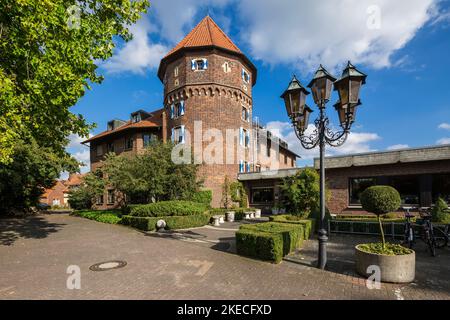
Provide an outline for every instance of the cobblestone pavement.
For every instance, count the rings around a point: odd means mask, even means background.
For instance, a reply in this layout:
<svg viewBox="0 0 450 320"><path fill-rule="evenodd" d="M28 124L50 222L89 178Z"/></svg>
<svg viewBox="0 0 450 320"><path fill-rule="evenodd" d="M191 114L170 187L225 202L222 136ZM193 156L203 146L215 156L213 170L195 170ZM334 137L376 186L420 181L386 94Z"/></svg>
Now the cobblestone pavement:
<svg viewBox="0 0 450 320"><path fill-rule="evenodd" d="M410 285L383 285L381 290L370 290L365 287L364 280L349 274L344 274L338 270L322 271L308 266L317 241L308 241L299 258L303 263L285 261L277 265L238 256L234 252L233 234L238 224L226 224L221 228L207 227L166 234L144 233L122 226L109 225L66 215L47 215L29 218L25 220L0 219L0 299L404 299L449 299L449 264L443 267L440 263L428 270L418 263L418 282ZM81 290L69 290L66 286L68 265L78 265L81 270ZM90 265L109 260L123 260L128 263L124 268L97 272L89 270ZM330 249L336 246L334 253L330 252L330 266L339 265L339 261L331 262L339 252L337 243L343 239L331 237ZM449 251L445 251L437 258L448 262ZM348 241L342 244L344 251L348 249Z"/></svg>

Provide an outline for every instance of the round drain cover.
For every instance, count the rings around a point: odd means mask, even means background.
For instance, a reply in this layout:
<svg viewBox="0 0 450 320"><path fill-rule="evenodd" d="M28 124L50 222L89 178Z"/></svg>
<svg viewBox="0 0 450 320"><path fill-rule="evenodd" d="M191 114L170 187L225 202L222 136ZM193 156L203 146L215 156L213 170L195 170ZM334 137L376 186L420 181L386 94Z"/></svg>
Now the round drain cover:
<svg viewBox="0 0 450 320"><path fill-rule="evenodd" d="M89 269L93 271L104 271L114 269L122 268L126 266L128 264L124 261L116 260L112 261L108 261L99 263L92 265Z"/></svg>

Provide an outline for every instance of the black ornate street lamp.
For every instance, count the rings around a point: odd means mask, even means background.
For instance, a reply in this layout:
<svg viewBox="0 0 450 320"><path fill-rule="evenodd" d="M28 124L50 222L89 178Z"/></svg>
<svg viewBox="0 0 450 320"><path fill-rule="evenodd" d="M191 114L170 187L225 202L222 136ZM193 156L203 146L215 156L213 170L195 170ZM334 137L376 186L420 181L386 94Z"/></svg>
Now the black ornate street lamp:
<svg viewBox="0 0 450 320"><path fill-rule="evenodd" d="M350 132L351 127L355 120L357 107L361 105L359 98L360 88L364 85L367 76L358 70L349 62L347 66L344 70L340 79L336 81L336 79L326 71L322 65L317 70L313 79L308 86L312 91L315 104L319 107L319 117L314 121L315 129L311 134L307 135L305 132L308 126L309 117L312 111L306 104L306 99L310 92L302 86L295 76L294 76L287 89L281 97L284 101L288 115L293 125L296 134L302 145L306 149L312 149L319 146L320 150L320 214L319 245L318 268L324 269L327 262L326 246L328 239L325 223L325 166L324 161L326 144L334 147L338 147L344 144ZM325 113L326 105L330 99L333 88L339 95L339 100L334 106L338 113L340 124L342 130L335 132L331 131L329 120Z"/></svg>

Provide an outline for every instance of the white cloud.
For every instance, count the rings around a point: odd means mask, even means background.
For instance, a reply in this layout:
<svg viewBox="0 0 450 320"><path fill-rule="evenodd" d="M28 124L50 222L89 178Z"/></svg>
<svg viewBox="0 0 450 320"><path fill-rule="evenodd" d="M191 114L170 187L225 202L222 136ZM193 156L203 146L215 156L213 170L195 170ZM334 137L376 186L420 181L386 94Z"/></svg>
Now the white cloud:
<svg viewBox="0 0 450 320"><path fill-rule="evenodd" d="M448 123L441 123L438 127L439 129L450 130L450 124Z"/></svg>
<svg viewBox="0 0 450 320"><path fill-rule="evenodd" d="M319 152L318 147L312 150L308 150L303 148L294 131L290 123L278 121L268 122L266 128L270 130L277 136L284 140L289 144L289 148L301 156L301 161L310 160L319 156ZM379 135L375 133L353 132L349 134L349 135L347 140L343 146L337 148L331 147L327 147L326 152L327 156L341 155L376 151L370 146L370 142L376 141L380 139ZM311 134L315 129L314 125L310 124L306 130L306 134Z"/></svg>
<svg viewBox="0 0 450 320"><path fill-rule="evenodd" d="M156 22L160 27L160 33L169 43L173 44L179 42L186 34L186 32L193 28L199 21L194 20L201 14L204 14L200 18L210 13L214 15L214 19L219 20L216 22L221 23L221 27L226 31L227 27L230 23L229 19L226 14L221 13L225 7L234 0L162 0L160 1L153 1L149 11L150 11L152 22Z"/></svg>
<svg viewBox="0 0 450 320"><path fill-rule="evenodd" d="M442 138L441 140L440 138L437 142L437 144L442 145L446 144L450 144L450 138Z"/></svg>
<svg viewBox="0 0 450 320"><path fill-rule="evenodd" d="M409 145L405 144L398 144L390 146L386 149L389 150L397 150L409 148Z"/></svg>
<svg viewBox="0 0 450 320"><path fill-rule="evenodd" d="M358 64L365 64L374 68L381 68L393 65L392 54L406 45L415 35L417 31L429 21L435 17L437 0L374 0L310 1L306 0L286 1L258 0L247 0L240 3L240 15L247 27L242 27L242 39L250 45L252 56L271 64L286 63L293 64L302 70L311 70L322 63L332 69L344 63L349 59ZM378 20L376 11L369 11L375 7L380 9ZM379 21L379 28L375 27Z"/></svg>
<svg viewBox="0 0 450 320"><path fill-rule="evenodd" d="M144 74L147 69L152 69L157 68L162 57L168 52L169 48L159 43L151 43L148 35L155 31L155 27L151 24L146 16L143 16L136 24L131 26L130 31L133 35L133 39L127 43L121 48L107 61L101 66L109 73L114 73L129 72L137 74Z"/></svg>
<svg viewBox="0 0 450 320"><path fill-rule="evenodd" d="M69 142L66 148L67 152L68 152L78 161L84 165L80 165L80 172L85 173L90 171L90 154L89 147L88 147L80 143L84 141L88 138L79 137L81 136L75 134L71 134L68 138ZM64 180L68 178L68 172L63 172L59 178ZM92 134L89 134L89 138L92 137Z"/></svg>

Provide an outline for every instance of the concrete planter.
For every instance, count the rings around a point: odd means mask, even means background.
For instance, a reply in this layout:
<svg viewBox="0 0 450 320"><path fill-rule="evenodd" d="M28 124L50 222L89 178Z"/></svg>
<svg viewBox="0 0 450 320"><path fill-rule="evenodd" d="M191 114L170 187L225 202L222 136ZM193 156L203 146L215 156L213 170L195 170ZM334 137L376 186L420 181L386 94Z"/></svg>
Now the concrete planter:
<svg viewBox="0 0 450 320"><path fill-rule="evenodd" d="M255 212L255 218L261 218L261 209L256 209Z"/></svg>
<svg viewBox="0 0 450 320"><path fill-rule="evenodd" d="M233 211L228 211L230 212L226 212L226 220L229 222L234 222L235 218L235 212Z"/></svg>
<svg viewBox="0 0 450 320"><path fill-rule="evenodd" d="M272 208L272 215L278 215L279 213L279 209L277 208Z"/></svg>
<svg viewBox="0 0 450 320"><path fill-rule="evenodd" d="M374 270L367 272L370 266L377 266L380 268L381 276L381 282L396 283L409 283L415 280L415 254L414 250L411 254L404 255L390 256L364 252L357 247L355 247L356 257L356 271L362 276L366 278L372 274Z"/></svg>

